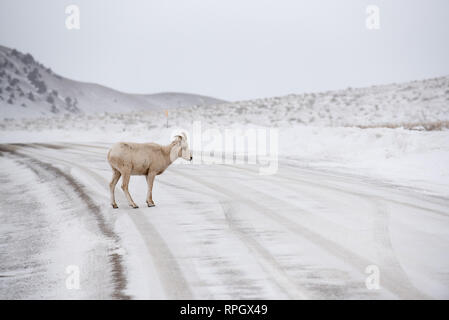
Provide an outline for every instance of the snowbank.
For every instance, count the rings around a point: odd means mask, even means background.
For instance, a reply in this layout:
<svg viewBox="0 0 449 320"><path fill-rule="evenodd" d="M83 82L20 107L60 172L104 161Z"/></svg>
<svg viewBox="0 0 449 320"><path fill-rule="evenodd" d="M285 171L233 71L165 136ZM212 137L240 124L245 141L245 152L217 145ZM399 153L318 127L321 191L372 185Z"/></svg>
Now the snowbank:
<svg viewBox="0 0 449 320"><path fill-rule="evenodd" d="M401 185L424 189L422 191L448 196L449 192L449 131L414 131L399 129L378 128L372 129L309 127L282 128L280 135L281 143L280 153L288 158L300 161L305 165L313 167L345 171Z"/></svg>

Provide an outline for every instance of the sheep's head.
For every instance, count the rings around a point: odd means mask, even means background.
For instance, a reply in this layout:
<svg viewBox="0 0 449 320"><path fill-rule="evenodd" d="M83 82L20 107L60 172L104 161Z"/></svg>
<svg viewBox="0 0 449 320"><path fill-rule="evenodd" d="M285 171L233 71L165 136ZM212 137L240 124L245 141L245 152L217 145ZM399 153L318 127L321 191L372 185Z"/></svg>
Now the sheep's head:
<svg viewBox="0 0 449 320"><path fill-rule="evenodd" d="M190 151L188 143L186 134L184 132L180 135L176 135L174 140L173 142L174 146L173 150L175 154L175 159L172 160L174 160L179 157L180 157L191 162L193 158L192 156L192 152Z"/></svg>

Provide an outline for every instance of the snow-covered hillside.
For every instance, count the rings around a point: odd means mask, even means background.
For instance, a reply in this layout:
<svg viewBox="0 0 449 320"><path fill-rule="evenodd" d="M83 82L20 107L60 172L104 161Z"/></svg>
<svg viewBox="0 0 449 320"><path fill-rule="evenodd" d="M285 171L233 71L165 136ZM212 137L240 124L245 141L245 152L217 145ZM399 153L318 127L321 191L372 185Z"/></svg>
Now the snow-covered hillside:
<svg viewBox="0 0 449 320"><path fill-rule="evenodd" d="M398 84L393 84L354 89L350 88L343 90L314 93L294 94L285 96L227 103L211 106L206 109L196 106L178 111L173 117L188 120L202 120L215 125L229 125L237 122L243 124L253 123L266 126L276 126L281 127L299 125L326 126L395 127L399 126L416 127L420 125L434 125L439 122L449 121L449 76L432 79L422 80Z"/></svg>
<svg viewBox="0 0 449 320"><path fill-rule="evenodd" d="M328 127L349 127L372 128L380 127L393 128L402 127L407 129L428 130L437 130L449 127L449 77L439 78L365 88L287 96L252 100L204 105L212 100L197 95L162 93L149 96L156 105L165 105L179 106L171 109L168 114L168 127L186 127L200 120L203 126L225 127L255 125L281 128L301 126ZM101 121L103 126L118 126L118 130L130 130L132 124L140 124L145 128L165 127L167 123L164 112L157 108L131 111L125 108L127 112L117 112L112 108L99 115L72 114L68 115L27 119L9 119L4 116L0 121L0 130L29 130L47 128L76 127L85 130L98 127L98 121ZM194 106L185 107L189 103Z"/></svg>
<svg viewBox="0 0 449 320"><path fill-rule="evenodd" d="M123 93L97 84L77 82L60 76L38 62L29 54L24 54L12 49L0 46L0 112L1 118L17 118L87 113L104 112L126 112L140 110L169 109L175 107L187 107L185 106L216 104L224 101L204 96L181 93L164 93L145 95Z"/></svg>

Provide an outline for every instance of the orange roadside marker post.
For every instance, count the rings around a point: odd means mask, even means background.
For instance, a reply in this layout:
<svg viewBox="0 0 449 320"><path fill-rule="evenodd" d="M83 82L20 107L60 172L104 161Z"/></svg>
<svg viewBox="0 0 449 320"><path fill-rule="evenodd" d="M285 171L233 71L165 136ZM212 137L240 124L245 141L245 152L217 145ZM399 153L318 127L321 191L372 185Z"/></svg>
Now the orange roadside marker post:
<svg viewBox="0 0 449 320"><path fill-rule="evenodd" d="M166 126L168 129L168 110L164 110L164 111L166 118Z"/></svg>

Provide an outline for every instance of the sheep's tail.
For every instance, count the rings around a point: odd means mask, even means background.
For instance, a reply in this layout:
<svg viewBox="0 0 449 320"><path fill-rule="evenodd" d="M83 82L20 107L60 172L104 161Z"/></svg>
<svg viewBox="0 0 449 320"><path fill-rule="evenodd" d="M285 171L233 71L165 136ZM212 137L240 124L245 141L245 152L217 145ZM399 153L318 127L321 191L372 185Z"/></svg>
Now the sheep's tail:
<svg viewBox="0 0 449 320"><path fill-rule="evenodd" d="M110 149L107 154L107 160L112 169L114 169L111 163L110 158L111 149Z"/></svg>

